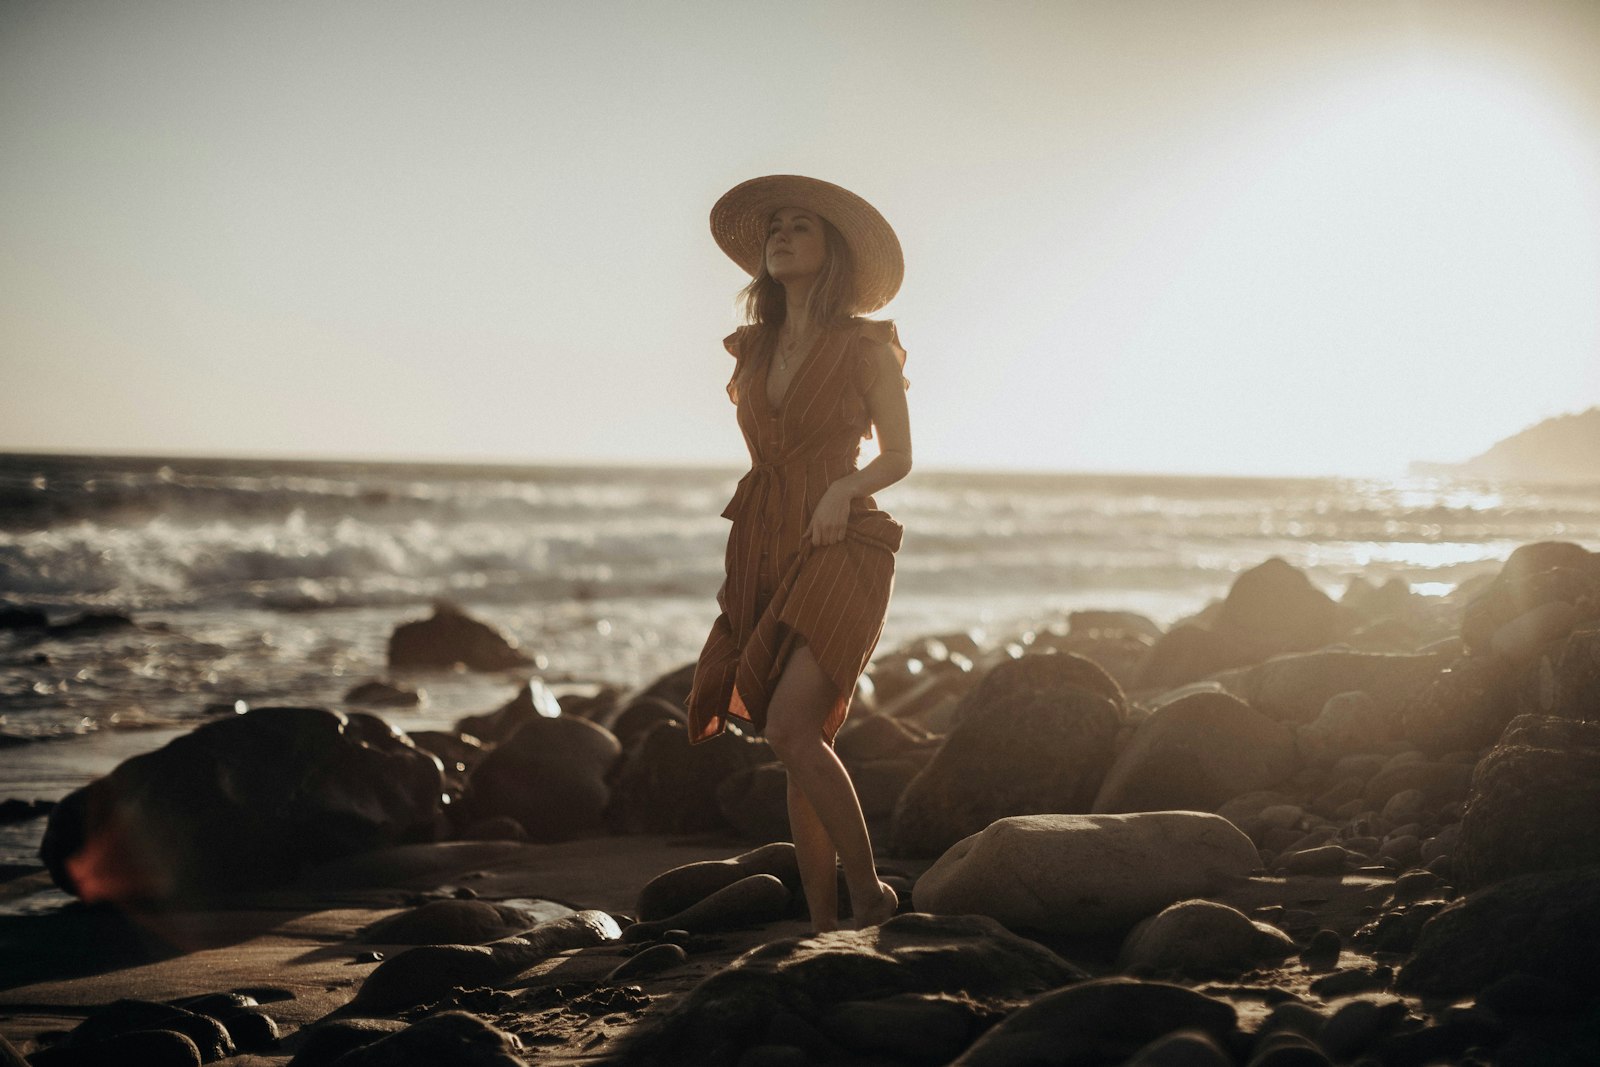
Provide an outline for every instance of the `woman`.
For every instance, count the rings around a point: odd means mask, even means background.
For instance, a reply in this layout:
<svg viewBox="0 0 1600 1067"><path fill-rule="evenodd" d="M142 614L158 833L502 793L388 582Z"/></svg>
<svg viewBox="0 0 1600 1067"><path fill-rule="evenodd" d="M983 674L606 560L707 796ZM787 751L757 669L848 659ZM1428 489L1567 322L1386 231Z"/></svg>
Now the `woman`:
<svg viewBox="0 0 1600 1067"><path fill-rule="evenodd" d="M892 324L858 317L885 305L899 288L904 266L895 232L866 201L833 184L788 174L748 180L725 194L711 211L712 232L721 248L753 278L743 292L747 323L724 341L737 366L728 387L753 463L722 515L732 520L718 617L701 655L689 701L690 739L698 743L721 733L733 715L763 734L787 770L789 818L811 921L818 932L838 928L837 866L842 863L856 927L880 924L898 909L896 893L878 878L864 818L850 778L831 746L883 627L901 535L900 525L876 507L870 494L903 478L911 469L911 442L901 369L905 357ZM880 455L858 470L859 444L877 427Z"/></svg>

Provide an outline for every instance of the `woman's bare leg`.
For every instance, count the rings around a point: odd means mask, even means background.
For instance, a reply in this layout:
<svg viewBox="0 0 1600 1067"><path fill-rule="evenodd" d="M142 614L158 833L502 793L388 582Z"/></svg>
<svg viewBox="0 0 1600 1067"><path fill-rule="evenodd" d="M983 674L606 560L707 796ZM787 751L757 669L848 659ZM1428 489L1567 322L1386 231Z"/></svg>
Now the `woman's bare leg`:
<svg viewBox="0 0 1600 1067"><path fill-rule="evenodd" d="M823 932L837 929L839 925L839 911L837 869L837 851L825 828L802 791L791 776L788 783L788 809L792 835L796 849L800 875L814 931Z"/></svg>
<svg viewBox="0 0 1600 1067"><path fill-rule="evenodd" d="M790 658L769 705L765 737L786 768L791 789L799 789L842 861L856 928L874 925L892 916L898 904L892 889L878 879L872 850L860 804L846 769L822 736L822 726L838 690L823 672L807 646L801 646ZM795 827L798 849L800 831Z"/></svg>

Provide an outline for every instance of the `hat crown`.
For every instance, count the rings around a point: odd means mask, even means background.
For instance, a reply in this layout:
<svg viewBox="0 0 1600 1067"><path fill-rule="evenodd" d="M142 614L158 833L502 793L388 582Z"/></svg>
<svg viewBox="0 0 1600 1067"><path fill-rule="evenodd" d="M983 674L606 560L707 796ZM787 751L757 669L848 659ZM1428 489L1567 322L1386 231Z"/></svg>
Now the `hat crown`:
<svg viewBox="0 0 1600 1067"><path fill-rule="evenodd" d="M710 214L711 231L718 245L744 271L754 277L762 266L769 223L774 212L785 207L803 208L827 220L838 231L850 249L855 271L859 313L868 313L883 307L897 294L903 279L904 267L902 250L895 232L881 214L863 198L838 185L810 177L784 174L754 178L733 187L716 202Z"/></svg>

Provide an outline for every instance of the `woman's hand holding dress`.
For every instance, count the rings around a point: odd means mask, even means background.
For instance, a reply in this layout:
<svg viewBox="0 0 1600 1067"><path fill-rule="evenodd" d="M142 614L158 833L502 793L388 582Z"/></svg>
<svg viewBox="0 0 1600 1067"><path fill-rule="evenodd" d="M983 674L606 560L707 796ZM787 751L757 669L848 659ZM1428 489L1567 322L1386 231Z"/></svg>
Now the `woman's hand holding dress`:
<svg viewBox="0 0 1600 1067"><path fill-rule="evenodd" d="M805 537L815 546L831 545L844 539L847 531L849 512L852 495L842 479L830 485L824 492L813 512Z"/></svg>

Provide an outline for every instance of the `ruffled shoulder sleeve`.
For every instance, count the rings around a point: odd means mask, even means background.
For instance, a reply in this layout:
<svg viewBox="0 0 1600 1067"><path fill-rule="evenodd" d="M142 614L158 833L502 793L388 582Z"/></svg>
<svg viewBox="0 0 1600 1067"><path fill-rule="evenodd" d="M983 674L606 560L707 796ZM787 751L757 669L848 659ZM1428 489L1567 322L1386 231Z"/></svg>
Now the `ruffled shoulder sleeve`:
<svg viewBox="0 0 1600 1067"><path fill-rule="evenodd" d="M739 397L738 386L747 362L745 355L751 347L754 327L745 324L723 339L723 344L728 353L735 358L736 364L733 374L726 387L730 400L737 405Z"/></svg>
<svg viewBox="0 0 1600 1067"><path fill-rule="evenodd" d="M887 320L861 320L851 353L852 362L852 386L845 391L844 412L845 419L858 427L863 439L871 439L873 435L866 397L875 382L882 364L882 351L887 348L903 371L907 354L900 342L895 324ZM902 373L901 380L903 388L909 389L909 382Z"/></svg>

